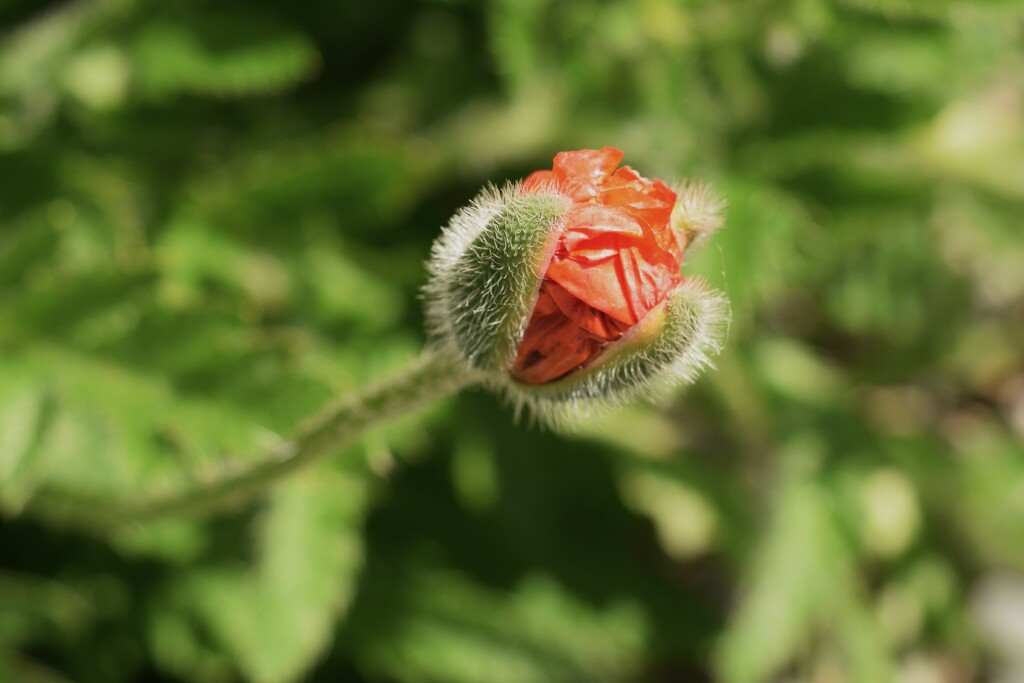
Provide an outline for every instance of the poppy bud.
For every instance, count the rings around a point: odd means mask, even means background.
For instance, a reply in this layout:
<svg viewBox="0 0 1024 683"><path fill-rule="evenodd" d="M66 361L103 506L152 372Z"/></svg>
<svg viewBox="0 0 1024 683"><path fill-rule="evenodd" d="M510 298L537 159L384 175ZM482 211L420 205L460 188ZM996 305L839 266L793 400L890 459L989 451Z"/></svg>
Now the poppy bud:
<svg viewBox="0 0 1024 683"><path fill-rule="evenodd" d="M628 166L617 169L623 152L607 148L558 153L551 170L539 171L501 190L488 189L452 219L433 249L426 292L428 323L433 343L455 352L476 372L507 393L517 406L530 405L538 415L558 420L595 404L614 404L692 380L718 346L718 331L727 314L724 297L696 280L681 277L684 250L720 226L721 203L703 185L684 185L678 194L659 180L647 180Z"/></svg>

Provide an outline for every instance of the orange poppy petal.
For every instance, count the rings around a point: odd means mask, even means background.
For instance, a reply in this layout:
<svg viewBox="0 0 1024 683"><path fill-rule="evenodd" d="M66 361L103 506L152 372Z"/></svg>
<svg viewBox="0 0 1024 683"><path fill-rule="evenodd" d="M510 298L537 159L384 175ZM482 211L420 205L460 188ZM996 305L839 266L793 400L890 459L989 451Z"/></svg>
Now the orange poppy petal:
<svg viewBox="0 0 1024 683"><path fill-rule="evenodd" d="M544 315L534 314L527 328L513 367L513 374L519 381L530 384L538 384L552 381L578 368L599 352L602 345L598 340L576 325L560 310ZM541 299L550 298L549 294L542 288Z"/></svg>
<svg viewBox="0 0 1024 683"><path fill-rule="evenodd" d="M553 170L556 175L563 178L571 177L588 178L597 184L612 174L624 156L623 151L610 147L605 147L599 150L580 150L559 153L554 157Z"/></svg>
<svg viewBox="0 0 1024 683"><path fill-rule="evenodd" d="M525 189L553 182L574 200L574 206L564 217L564 226L514 364L513 375L525 383L547 383L577 369L599 354L607 343L616 340L666 297L682 280L680 272L684 244L670 227L671 212L678 197L662 181L646 179L628 166L615 170L623 155L621 151L608 147L598 150L582 150L557 154L551 171L539 171L526 178Z"/></svg>
<svg viewBox="0 0 1024 683"><path fill-rule="evenodd" d="M623 157L623 153L616 148L606 147L599 150L582 150L560 153L555 156L553 166L554 177L561 183L564 191L576 201L585 201L594 197L598 194L600 186L612 173Z"/></svg>
<svg viewBox="0 0 1024 683"><path fill-rule="evenodd" d="M565 230L546 275L584 303L603 312L624 323L633 324L657 304L666 292L678 282L680 263L671 250L663 249L650 229L644 229L637 220L624 213L605 207L590 206L573 212L568 217L569 226Z"/></svg>
<svg viewBox="0 0 1024 683"><path fill-rule="evenodd" d="M553 281L547 279L544 284L545 289L560 311L575 325L600 341L609 341L619 338L630 326L617 321L606 314L586 304Z"/></svg>
<svg viewBox="0 0 1024 683"><path fill-rule="evenodd" d="M532 173L523 181L522 186L523 191L538 191L548 186L556 184L556 180L553 172L549 170L540 170Z"/></svg>

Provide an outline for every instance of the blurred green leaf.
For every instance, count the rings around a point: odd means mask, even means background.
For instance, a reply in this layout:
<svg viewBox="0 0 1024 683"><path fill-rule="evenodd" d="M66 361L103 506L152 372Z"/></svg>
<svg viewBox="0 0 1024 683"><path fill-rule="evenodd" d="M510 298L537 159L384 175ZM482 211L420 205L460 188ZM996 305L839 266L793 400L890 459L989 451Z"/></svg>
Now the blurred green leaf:
<svg viewBox="0 0 1024 683"><path fill-rule="evenodd" d="M890 679L889 661L876 632L870 612L860 599L850 546L832 508L827 492L813 477L816 457L813 443L792 444L786 457L789 470L778 491L774 517L753 559L741 601L719 645L716 664L724 680L733 683L769 681L787 665L807 656L812 634L819 627L835 629L849 680L865 683Z"/></svg>
<svg viewBox="0 0 1024 683"><path fill-rule="evenodd" d="M236 659L249 680L269 682L299 680L323 652L330 641L334 620L343 614L351 598L362 558L360 524L367 498L365 475L341 473L322 466L319 470L301 474L280 486L257 529L258 556L252 571L228 568L196 572L189 582L196 609L203 623Z"/></svg>
<svg viewBox="0 0 1024 683"><path fill-rule="evenodd" d="M367 668L404 681L423 681L453 683L513 682L608 681L629 680L636 667L644 632L643 617L629 603L611 604L598 610L581 603L544 577L528 577L507 596L490 591L456 575L433 572L408 576L395 585L401 599L399 612L361 637L360 645Z"/></svg>
<svg viewBox="0 0 1024 683"><path fill-rule="evenodd" d="M136 0L8 1L0 11L0 574L18 579L0 588L0 681L136 681L333 680L456 683L508 681L860 681L1011 678L991 628L977 628L976 605L993 575L1024 573L1021 444L1024 440L1024 241L1020 240L1024 176L1024 7L1020 0L801 0L785 3L695 0L494 0L258 3ZM477 392L381 427L322 468L284 483L272 500L205 519L122 520L115 534L99 533L88 521L111 515L107 497L156 496L230 473L328 401L404 366L422 347L422 263L439 228L487 182L502 183L548 166L558 150L607 145L624 149L627 162L647 176L708 181L728 201L727 224L700 253L688 251L684 276L704 276L730 295L734 318L718 368L671 402L618 412L565 437L515 424L499 401Z"/></svg>
<svg viewBox="0 0 1024 683"><path fill-rule="evenodd" d="M318 62L315 46L301 33L287 31L279 24L249 13L216 12L203 15L188 14L177 20L156 20L146 25L135 38L132 52L141 85L151 96L160 97L184 91L226 96L243 96L255 93L266 93L291 85L308 75Z"/></svg>

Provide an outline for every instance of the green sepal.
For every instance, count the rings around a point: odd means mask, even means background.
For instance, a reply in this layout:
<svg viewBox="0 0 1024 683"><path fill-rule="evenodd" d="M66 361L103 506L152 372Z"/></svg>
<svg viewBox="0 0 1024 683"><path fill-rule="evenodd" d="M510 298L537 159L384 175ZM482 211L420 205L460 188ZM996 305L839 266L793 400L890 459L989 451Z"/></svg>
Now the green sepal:
<svg viewBox="0 0 1024 683"><path fill-rule="evenodd" d="M566 199L556 195L523 195L510 199L487 223L485 227L464 251L452 269L445 285L444 300L453 341L474 368L486 371L506 371L513 359L534 306L544 271L550 259L555 244L560 220L567 208Z"/></svg>
<svg viewBox="0 0 1024 683"><path fill-rule="evenodd" d="M619 340L609 345L594 361L556 381L540 385L527 385L512 381L506 387L509 394L520 406L530 405L539 417L559 423L567 416L587 411L588 405L616 405L647 396L655 396L679 384L693 381L702 369L710 364L710 358L719 348L723 324L728 318L728 304L719 292L706 288L700 280L686 280L664 302L651 311Z"/></svg>

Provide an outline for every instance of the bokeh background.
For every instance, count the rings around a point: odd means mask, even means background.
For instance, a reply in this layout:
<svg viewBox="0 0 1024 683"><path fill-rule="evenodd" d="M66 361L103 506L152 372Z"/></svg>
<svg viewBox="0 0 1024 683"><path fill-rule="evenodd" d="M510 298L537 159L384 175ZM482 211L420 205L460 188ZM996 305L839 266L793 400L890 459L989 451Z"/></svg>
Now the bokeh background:
<svg viewBox="0 0 1024 683"><path fill-rule="evenodd" d="M952 683L1024 681L1024 9L1021 0L545 0L41 1L5 0L0 18L0 682L75 682L632 683ZM422 346L422 264L441 225L482 186L546 167L557 150L617 145L646 176L706 179L728 198L727 228L686 267L729 293L734 317L718 367L666 405L622 410L566 436L518 423L497 398L473 390L371 432L359 444L281 482L266 498L213 517L94 522L109 501L174 491L237 469L327 401L407 365Z"/></svg>

